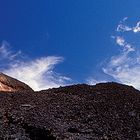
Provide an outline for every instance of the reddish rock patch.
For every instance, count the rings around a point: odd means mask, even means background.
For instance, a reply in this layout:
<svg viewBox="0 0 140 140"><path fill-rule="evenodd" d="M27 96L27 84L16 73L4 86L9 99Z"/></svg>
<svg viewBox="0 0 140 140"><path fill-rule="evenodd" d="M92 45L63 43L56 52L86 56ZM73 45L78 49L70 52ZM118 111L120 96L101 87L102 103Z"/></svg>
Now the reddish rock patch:
<svg viewBox="0 0 140 140"><path fill-rule="evenodd" d="M10 92L23 91L33 91L28 85L20 81L9 76L2 73L0 73L0 91L6 92Z"/></svg>

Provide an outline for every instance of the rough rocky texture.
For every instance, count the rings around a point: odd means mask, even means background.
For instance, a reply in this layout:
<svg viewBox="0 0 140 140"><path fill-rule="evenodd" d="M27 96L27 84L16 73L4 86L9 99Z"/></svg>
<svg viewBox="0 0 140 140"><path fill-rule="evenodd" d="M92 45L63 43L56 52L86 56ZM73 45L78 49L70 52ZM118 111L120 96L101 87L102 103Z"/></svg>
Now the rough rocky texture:
<svg viewBox="0 0 140 140"><path fill-rule="evenodd" d="M29 91L33 91L29 86L22 82L9 76L2 73L0 73L0 91L9 92L22 91L26 91L24 90Z"/></svg>
<svg viewBox="0 0 140 140"><path fill-rule="evenodd" d="M50 89L38 92L21 92L15 94L11 93L6 94L2 93L0 95L0 140L8 139L9 140L13 140L17 139L24 140L56 140L54 139L63 140L140 140L140 92L132 87L119 84L115 83L105 83L103 84L98 84L94 86L89 86L84 84L80 85L76 85L65 87Z"/></svg>

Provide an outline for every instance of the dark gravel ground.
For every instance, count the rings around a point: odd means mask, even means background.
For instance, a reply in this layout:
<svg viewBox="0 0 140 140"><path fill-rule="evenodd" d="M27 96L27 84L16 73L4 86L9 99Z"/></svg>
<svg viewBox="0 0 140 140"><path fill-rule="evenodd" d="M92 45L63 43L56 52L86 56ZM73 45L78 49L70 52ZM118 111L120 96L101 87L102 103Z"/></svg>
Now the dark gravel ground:
<svg viewBox="0 0 140 140"><path fill-rule="evenodd" d="M115 83L106 83L102 84L98 84L94 86L89 86L84 84L65 87L55 88L37 92L4 93L0 93L0 140L62 140L140 140L140 92L132 87Z"/></svg>

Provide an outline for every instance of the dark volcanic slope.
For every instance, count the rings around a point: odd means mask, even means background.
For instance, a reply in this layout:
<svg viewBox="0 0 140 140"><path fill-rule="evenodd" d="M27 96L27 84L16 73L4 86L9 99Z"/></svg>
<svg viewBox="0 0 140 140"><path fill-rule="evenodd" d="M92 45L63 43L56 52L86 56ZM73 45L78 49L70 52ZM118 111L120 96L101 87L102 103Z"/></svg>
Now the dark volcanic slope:
<svg viewBox="0 0 140 140"><path fill-rule="evenodd" d="M45 91L35 92L28 93L28 92L23 93L9 94L0 94L0 133L1 139L5 138L13 139L17 138L25 140L33 139L31 140L51 140L55 139L66 140L140 140L140 92L132 87L127 86L115 83L107 83L105 84L97 84L96 86L80 85L76 85L67 87L63 87L56 89L50 89Z"/></svg>

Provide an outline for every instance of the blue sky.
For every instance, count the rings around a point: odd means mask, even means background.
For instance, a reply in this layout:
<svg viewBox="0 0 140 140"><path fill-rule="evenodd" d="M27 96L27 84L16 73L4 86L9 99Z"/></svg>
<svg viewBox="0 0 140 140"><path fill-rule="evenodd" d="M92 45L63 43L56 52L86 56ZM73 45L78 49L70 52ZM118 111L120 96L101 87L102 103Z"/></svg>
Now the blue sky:
<svg viewBox="0 0 140 140"><path fill-rule="evenodd" d="M140 88L139 80L135 78L135 75L140 76L139 69L140 68L138 60L139 48L139 27L140 13L139 15L140 7L140 1L134 0L109 0L105 1L101 0L42 0L21 0L23 1L15 0L12 1L8 0L0 1L0 39L1 43L0 54L1 57L0 62L0 67L1 71L27 83L36 90L37 90L64 85L78 83L86 83L93 84L99 82L110 81L114 81L135 86L136 88ZM130 76L134 77L132 80ZM138 62L135 65L134 62ZM118 63L121 59L122 61Z"/></svg>

